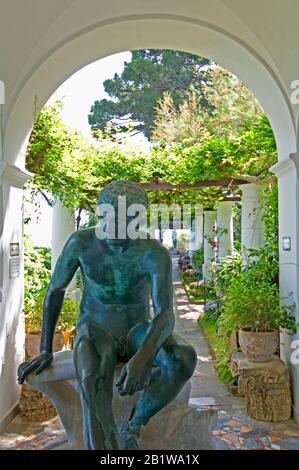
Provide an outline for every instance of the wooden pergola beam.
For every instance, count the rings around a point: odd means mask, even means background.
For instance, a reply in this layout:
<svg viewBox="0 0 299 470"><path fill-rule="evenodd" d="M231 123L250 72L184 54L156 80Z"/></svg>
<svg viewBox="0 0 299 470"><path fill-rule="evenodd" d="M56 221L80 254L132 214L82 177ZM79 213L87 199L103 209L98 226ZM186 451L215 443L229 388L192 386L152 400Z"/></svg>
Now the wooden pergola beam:
<svg viewBox="0 0 299 470"><path fill-rule="evenodd" d="M157 180L151 182L139 183L144 189L150 190L154 190L158 191L163 190L186 189L194 189L206 187L233 187L245 184L249 182L242 179L226 178L222 178L220 179L210 180L206 180L198 181L192 184L190 183L184 182L176 184L169 183Z"/></svg>

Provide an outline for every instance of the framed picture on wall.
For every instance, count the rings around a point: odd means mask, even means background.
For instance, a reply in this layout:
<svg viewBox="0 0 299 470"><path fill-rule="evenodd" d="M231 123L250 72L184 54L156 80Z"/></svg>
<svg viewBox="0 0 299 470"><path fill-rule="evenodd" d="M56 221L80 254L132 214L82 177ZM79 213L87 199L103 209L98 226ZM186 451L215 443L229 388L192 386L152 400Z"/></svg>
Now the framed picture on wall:
<svg viewBox="0 0 299 470"><path fill-rule="evenodd" d="M19 256L20 254L19 243L10 243L10 255L11 257L15 256Z"/></svg>

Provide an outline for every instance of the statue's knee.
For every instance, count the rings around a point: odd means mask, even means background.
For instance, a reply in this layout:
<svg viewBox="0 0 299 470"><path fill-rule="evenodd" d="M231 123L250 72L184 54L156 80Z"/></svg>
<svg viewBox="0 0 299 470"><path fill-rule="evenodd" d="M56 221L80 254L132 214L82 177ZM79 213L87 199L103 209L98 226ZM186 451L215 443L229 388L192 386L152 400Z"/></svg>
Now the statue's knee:
<svg viewBox="0 0 299 470"><path fill-rule="evenodd" d="M88 354L88 353L92 347L92 344L91 337L86 335L82 335L76 340L74 346L74 350L73 355L74 353L74 359L75 359L79 356L85 355Z"/></svg>
<svg viewBox="0 0 299 470"><path fill-rule="evenodd" d="M197 354L195 350L192 346L188 345L187 346L183 346L181 349L181 353L179 356L178 363L178 367L179 375L182 379L186 381L191 378L195 369L197 361Z"/></svg>
<svg viewBox="0 0 299 470"><path fill-rule="evenodd" d="M74 346L73 356L74 360L75 368L77 375L82 380L91 375L94 375L96 368L96 361L94 357L94 354L91 347L91 343L86 337L81 337Z"/></svg>
<svg viewBox="0 0 299 470"><path fill-rule="evenodd" d="M94 329L92 325L84 325L84 327L80 329L78 336L75 342L73 355L76 372L78 377L82 380L92 375L97 380L104 380L106 376L109 376L109 371L114 370L114 366L116 361L115 350L113 343L105 331L99 328Z"/></svg>

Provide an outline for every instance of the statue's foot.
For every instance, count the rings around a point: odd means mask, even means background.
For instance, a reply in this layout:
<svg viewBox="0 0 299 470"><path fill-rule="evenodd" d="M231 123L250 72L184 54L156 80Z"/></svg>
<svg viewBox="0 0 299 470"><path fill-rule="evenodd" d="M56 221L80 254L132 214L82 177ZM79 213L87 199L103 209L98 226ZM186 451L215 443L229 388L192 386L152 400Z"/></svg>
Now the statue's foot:
<svg viewBox="0 0 299 470"><path fill-rule="evenodd" d="M122 426L120 433L120 439L121 449L124 450L139 450L138 442L139 432L136 428L132 427L128 421L125 421Z"/></svg>

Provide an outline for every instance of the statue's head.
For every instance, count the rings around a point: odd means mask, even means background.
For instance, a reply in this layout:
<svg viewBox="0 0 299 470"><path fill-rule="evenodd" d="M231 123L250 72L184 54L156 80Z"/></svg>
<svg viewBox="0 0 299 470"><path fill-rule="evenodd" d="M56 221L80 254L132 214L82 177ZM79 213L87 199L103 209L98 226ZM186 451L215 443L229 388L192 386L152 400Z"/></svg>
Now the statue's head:
<svg viewBox="0 0 299 470"><path fill-rule="evenodd" d="M98 204L100 224L98 233L104 238L115 239L122 239L127 238L129 232L129 224L134 218L136 221L136 211L143 214L140 218L139 228L142 223L148 204L148 200L147 195L143 188L137 183L127 180L115 180L105 186L99 193ZM120 233L126 234L126 237L120 235Z"/></svg>
<svg viewBox="0 0 299 470"><path fill-rule="evenodd" d="M126 201L127 207L133 204L141 204L147 207L148 205L148 200L147 195L143 188L139 184L129 180L115 180L108 184L100 191L98 200L98 204L109 204L113 206L116 210L118 206L119 196L126 196Z"/></svg>

